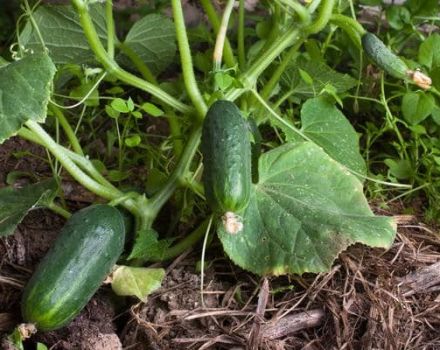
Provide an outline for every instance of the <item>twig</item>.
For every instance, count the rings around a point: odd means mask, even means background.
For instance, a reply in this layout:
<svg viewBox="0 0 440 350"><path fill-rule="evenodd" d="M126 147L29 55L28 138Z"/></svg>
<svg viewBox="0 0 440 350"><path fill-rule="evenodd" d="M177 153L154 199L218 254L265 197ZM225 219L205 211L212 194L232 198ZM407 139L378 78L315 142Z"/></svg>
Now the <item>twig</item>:
<svg viewBox="0 0 440 350"><path fill-rule="evenodd" d="M274 340L299 331L303 329L315 327L319 326L323 322L325 315L324 311L321 309L315 309L307 311L301 313L288 316L277 320L271 324L266 325L262 327L261 334L262 338L266 340Z"/></svg>

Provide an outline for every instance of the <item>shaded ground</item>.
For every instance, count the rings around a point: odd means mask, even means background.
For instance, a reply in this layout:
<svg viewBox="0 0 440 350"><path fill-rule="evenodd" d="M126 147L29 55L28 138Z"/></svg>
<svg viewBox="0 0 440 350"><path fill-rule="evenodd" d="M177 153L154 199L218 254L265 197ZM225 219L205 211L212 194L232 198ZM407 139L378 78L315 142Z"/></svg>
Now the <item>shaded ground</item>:
<svg viewBox="0 0 440 350"><path fill-rule="evenodd" d="M416 217L401 216L399 220L399 234L392 248L388 252L356 245L340 256L330 273L299 277L291 276L263 280L239 269L222 256L220 246L211 246L209 251L218 253L207 257L207 270L204 277L204 305L200 297L201 272L194 270L201 254L199 250L187 253L167 265L167 277L161 289L144 304L129 298L116 298L107 287L103 287L74 322L61 330L37 335L25 346L32 350L37 340L55 349L140 349L244 349L250 347L264 349L440 349L440 335L437 330L440 324L440 239L436 231L418 222ZM62 219L45 210L32 211L19 227L14 235L0 240L0 333L4 335L20 321L19 301L22 288L37 263L47 250L63 223ZM43 151L15 138L0 147L0 171L2 184L11 171L35 169L32 174L50 174L48 165L34 157L28 158L21 150L29 150L38 155L45 156ZM69 202L73 208L80 205L79 200L88 201L87 196L81 196ZM391 211L379 214L392 215Z"/></svg>

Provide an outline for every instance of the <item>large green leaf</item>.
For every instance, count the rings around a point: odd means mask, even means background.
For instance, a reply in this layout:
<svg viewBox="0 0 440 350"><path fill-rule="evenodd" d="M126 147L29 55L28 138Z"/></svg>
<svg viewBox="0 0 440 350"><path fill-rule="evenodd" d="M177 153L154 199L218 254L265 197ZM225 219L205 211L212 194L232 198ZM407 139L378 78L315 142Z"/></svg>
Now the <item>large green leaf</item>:
<svg viewBox="0 0 440 350"><path fill-rule="evenodd" d="M347 167L362 175L366 175L366 165L364 160L360 153L359 142L359 137L352 125L336 106L322 97L307 100L303 105L301 112L302 132L325 150L331 157Z"/></svg>
<svg viewBox="0 0 440 350"><path fill-rule="evenodd" d="M55 64L90 64L96 62L94 55L89 47L88 42L82 30L78 16L75 11L71 6L57 5L54 6L47 5L39 7L33 14L33 17L46 47L49 49L49 53ZM95 25L98 35L105 46L106 36L105 12L102 4L89 5L89 12ZM41 43L40 38L30 22L28 22L21 36L24 46L36 52L42 51L43 47Z"/></svg>
<svg viewBox="0 0 440 350"><path fill-rule="evenodd" d="M48 201L54 194L57 188L57 184L55 180L48 180L17 189L10 187L0 189L0 237L13 234L15 229L29 211L34 208L42 205Z"/></svg>
<svg viewBox="0 0 440 350"><path fill-rule="evenodd" d="M45 118L52 85L52 80L56 70L50 58L45 54L34 54L0 68L0 143L15 134L27 120L34 120L40 122L44 122Z"/></svg>
<svg viewBox="0 0 440 350"><path fill-rule="evenodd" d="M389 247L394 240L396 228L392 218L374 216L363 194L361 182L343 167L328 156L321 148L310 142L288 143L261 156L259 164L260 182L254 186L250 203L247 209L242 213L244 230L235 235L228 234L219 224L218 233L226 252L236 264L259 275L314 272L328 271L338 254L352 244L359 242L375 247Z"/></svg>
<svg viewBox="0 0 440 350"><path fill-rule="evenodd" d="M128 47L155 73L159 73L169 65L173 61L176 52L175 33L175 29L171 20L161 15L155 14L148 14L133 25L126 37L124 44ZM121 57L122 64L129 65L128 60Z"/></svg>

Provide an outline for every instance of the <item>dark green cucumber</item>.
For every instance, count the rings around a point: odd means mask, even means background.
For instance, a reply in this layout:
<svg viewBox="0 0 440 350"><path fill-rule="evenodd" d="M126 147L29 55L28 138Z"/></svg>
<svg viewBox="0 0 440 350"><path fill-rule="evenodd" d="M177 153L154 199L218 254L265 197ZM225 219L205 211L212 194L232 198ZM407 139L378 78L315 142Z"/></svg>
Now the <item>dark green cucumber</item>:
<svg viewBox="0 0 440 350"><path fill-rule="evenodd" d="M201 149L203 156L204 171L203 180L207 202L213 210L222 214L229 212L237 212L245 208L249 202L252 178L251 173L251 145L246 122L236 105L229 101L219 100L210 107L206 116L203 127Z"/></svg>
<svg viewBox="0 0 440 350"><path fill-rule="evenodd" d="M406 64L387 47L385 45L377 36L371 33L367 32L362 37L362 44L363 48L370 59L379 67L394 77L401 79L405 79L408 78L408 73L409 69Z"/></svg>
<svg viewBox="0 0 440 350"><path fill-rule="evenodd" d="M26 322L35 324L38 330L47 331L59 328L67 324L80 312L100 286L113 267L122 252L124 244L124 221L122 215L116 208L106 205L92 205L75 213L66 223L52 247L39 265L25 288L21 303L22 315Z"/></svg>

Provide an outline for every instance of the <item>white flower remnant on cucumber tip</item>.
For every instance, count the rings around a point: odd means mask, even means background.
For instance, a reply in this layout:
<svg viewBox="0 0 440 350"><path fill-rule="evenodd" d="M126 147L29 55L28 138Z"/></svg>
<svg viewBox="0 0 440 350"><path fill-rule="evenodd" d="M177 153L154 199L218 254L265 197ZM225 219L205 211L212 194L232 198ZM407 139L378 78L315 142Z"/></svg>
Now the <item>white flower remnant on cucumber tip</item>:
<svg viewBox="0 0 440 350"><path fill-rule="evenodd" d="M243 226L242 219L241 217L232 212L227 212L222 216L222 220L223 226L227 233L233 234L233 235L237 234L243 230Z"/></svg>
<svg viewBox="0 0 440 350"><path fill-rule="evenodd" d="M415 70L415 71L410 70L406 73L408 73L408 75L415 84L425 90L427 90L431 87L432 83L432 82L431 78L423 73L419 70Z"/></svg>

